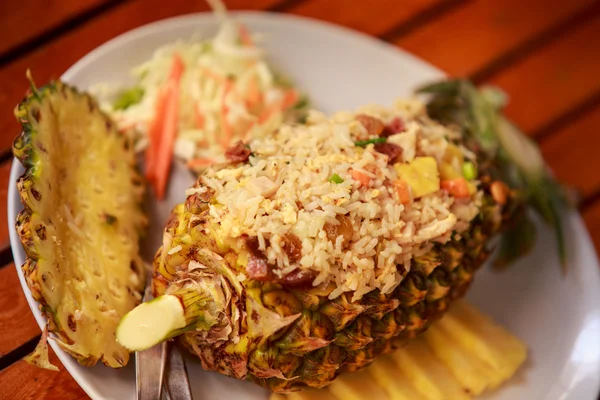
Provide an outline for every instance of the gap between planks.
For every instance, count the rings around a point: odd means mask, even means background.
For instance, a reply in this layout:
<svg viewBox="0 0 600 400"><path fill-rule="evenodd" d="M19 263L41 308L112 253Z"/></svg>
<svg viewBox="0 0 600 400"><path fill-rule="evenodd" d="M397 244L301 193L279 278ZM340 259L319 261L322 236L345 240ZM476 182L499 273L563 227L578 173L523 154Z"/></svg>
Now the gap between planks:
<svg viewBox="0 0 600 400"><path fill-rule="evenodd" d="M0 68L15 60L23 57L31 53L37 49L55 40L61 36L75 30L93 19L100 18L111 9L122 6L134 0L107 0L107 1L89 9L83 11L50 28L45 30L26 40L9 48L0 54ZM276 11L285 9L301 3L304 0L282 0L282 1L268 8L272 11ZM196 0L199 1L207 1L205 0Z"/></svg>
<svg viewBox="0 0 600 400"><path fill-rule="evenodd" d="M34 351L36 346L40 340L42 334L39 334L20 346L6 354L0 357L0 372L4 369L9 367L23 358Z"/></svg>
<svg viewBox="0 0 600 400"><path fill-rule="evenodd" d="M594 18L600 10L600 2L596 1L583 8L535 36L490 62L485 66L470 76L473 81L478 84L486 81L504 69L524 58L536 51L552 43L556 38L569 33L574 29Z"/></svg>
<svg viewBox="0 0 600 400"><path fill-rule="evenodd" d="M107 1L67 19L61 23L40 33L25 41L10 48L0 55L0 68L16 59L23 57L40 47L75 29L84 24L92 19L99 17L114 7L121 5L132 0L107 0Z"/></svg>

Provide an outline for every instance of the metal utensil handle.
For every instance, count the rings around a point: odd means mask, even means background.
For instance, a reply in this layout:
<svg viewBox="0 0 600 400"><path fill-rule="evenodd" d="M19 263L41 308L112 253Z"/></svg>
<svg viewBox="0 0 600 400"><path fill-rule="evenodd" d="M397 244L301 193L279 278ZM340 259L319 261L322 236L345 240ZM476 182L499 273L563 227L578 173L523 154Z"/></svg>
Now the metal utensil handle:
<svg viewBox="0 0 600 400"><path fill-rule="evenodd" d="M170 343L169 353L167 365L166 385L171 399L175 400L193 400L184 359L182 354L178 347L174 343Z"/></svg>
<svg viewBox="0 0 600 400"><path fill-rule="evenodd" d="M136 369L136 400L156 400L161 399L167 353L167 343L163 342L143 351L139 351L135 353ZM151 288L151 278L149 274L145 291L143 301L146 302L152 299Z"/></svg>
<svg viewBox="0 0 600 400"><path fill-rule="evenodd" d="M143 351L136 352L136 380L137 400L155 400L161 398L162 384L164 376L166 356L166 343L162 343Z"/></svg>

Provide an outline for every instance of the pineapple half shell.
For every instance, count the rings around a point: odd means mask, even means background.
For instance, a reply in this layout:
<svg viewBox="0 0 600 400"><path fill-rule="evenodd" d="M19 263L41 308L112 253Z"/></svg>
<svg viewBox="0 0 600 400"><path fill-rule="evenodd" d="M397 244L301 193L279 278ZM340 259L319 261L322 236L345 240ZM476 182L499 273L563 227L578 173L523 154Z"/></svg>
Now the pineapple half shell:
<svg viewBox="0 0 600 400"><path fill-rule="evenodd" d="M25 172L18 180L17 185L24 208L18 216L16 227L27 256L22 268L31 293L48 319L48 329L61 348L68 352L84 365L93 365L99 360L113 368L126 366L130 352L115 341L115 330L120 318L139 303L145 282L143 264L138 254L139 236L147 221L140 208L144 190L141 178L136 170L134 152L127 138L119 133L109 118L99 110L97 103L89 96L59 81L55 81L37 90L32 82L32 92L16 107L15 114L23 130L13 143L13 152L25 168Z"/></svg>
<svg viewBox="0 0 600 400"><path fill-rule="evenodd" d="M320 388L329 385L340 373L359 370L425 331L433 321L443 315L453 300L462 297L468 288L475 272L490 255L488 242L522 206L514 193L510 193L507 203L500 205L494 199L490 188L492 181L482 164L479 177L484 195L479 217L473 220L469 229L445 244L438 244L429 252L414 259L411 270L395 290L385 296L376 289L353 303L351 293L345 293L332 300L327 299L334 287L292 287L284 283L249 280L238 281L235 276L245 271L247 259L226 246L215 232L207 206L216 199L190 196L185 203L176 206L165 230L163 247L156 253L153 276L154 294L160 297L133 310L122 321L117 331L117 339L131 350L140 350L163 340L179 335L184 346L199 357L205 369L216 371L240 379L247 379L276 392L288 392L310 387ZM150 325L149 329L140 332L139 327ZM159 320L155 314L160 311Z"/></svg>
<svg viewBox="0 0 600 400"><path fill-rule="evenodd" d="M272 394L269 400L470 400L483 393L492 391L515 375L523 366L528 352L526 345L505 329L473 306L461 300L454 303L442 319L434 323L424 335L412 341L405 347L379 359L359 373L345 375L325 389L296 392L289 395Z"/></svg>

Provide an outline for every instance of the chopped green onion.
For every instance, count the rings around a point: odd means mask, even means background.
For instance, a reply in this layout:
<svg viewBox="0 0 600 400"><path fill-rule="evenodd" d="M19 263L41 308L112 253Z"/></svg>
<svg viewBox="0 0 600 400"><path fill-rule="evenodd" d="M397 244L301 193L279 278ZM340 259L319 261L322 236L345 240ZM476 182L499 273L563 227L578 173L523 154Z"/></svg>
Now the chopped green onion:
<svg viewBox="0 0 600 400"><path fill-rule="evenodd" d="M208 42L203 42L201 45L201 53L206 53L212 51L212 43Z"/></svg>
<svg viewBox="0 0 600 400"><path fill-rule="evenodd" d="M370 139L366 140L358 141L355 142L355 146L361 147L365 147L370 144L376 144L385 143L387 140L387 138L383 137L379 138Z"/></svg>
<svg viewBox="0 0 600 400"><path fill-rule="evenodd" d="M121 92L118 97L115 101L113 105L115 110L124 110L131 106L140 102L144 94L144 90L139 87L134 87L129 89L128 89Z"/></svg>
<svg viewBox="0 0 600 400"><path fill-rule="evenodd" d="M298 110L307 107L308 103L308 100L306 96L302 96L294 106L294 109Z"/></svg>
<svg viewBox="0 0 600 400"><path fill-rule="evenodd" d="M476 178L477 176L477 169L475 165L471 162L465 162L463 165L462 170L464 178L468 180L472 180Z"/></svg>
<svg viewBox="0 0 600 400"><path fill-rule="evenodd" d="M293 85L289 78L279 73L275 72L273 74L273 82L275 86L279 86L283 88L293 88Z"/></svg>
<svg viewBox="0 0 600 400"><path fill-rule="evenodd" d="M344 181L338 174L334 174L327 180L332 183L339 184L343 183Z"/></svg>

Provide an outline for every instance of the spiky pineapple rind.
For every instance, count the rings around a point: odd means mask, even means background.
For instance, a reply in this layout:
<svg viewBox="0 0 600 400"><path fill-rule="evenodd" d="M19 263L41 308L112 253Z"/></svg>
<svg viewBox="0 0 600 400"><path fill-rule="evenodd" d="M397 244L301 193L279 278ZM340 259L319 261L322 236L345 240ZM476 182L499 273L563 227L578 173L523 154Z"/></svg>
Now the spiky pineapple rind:
<svg viewBox="0 0 600 400"><path fill-rule="evenodd" d="M332 301L327 298L330 291L319 288L304 290L289 290L277 283L242 280L242 299L250 295L270 312L279 313L283 318L302 313L294 322L281 328L265 340L256 341L246 335L246 328L242 327L241 335L243 346L202 345L199 332L191 331L181 336L184 346L201 358L204 368L249 380L276 392L288 392L310 387L325 387L342 372L361 370L380 356L400 347L426 330L434 320L443 315L453 301L463 296L472 282L474 272L482 265L491 253L486 244L489 238L500 230L512 211L511 203L518 200L509 193L507 205L502 206L493 199L490 188L493 182L482 165L479 178L484 194L480 216L473 221L469 230L452 238L448 243L435 245L429 254L417 258L401 284L393 293L383 296L377 289L356 302L351 301L352 293L344 293ZM169 239L167 246L158 251L155 258L155 295L161 295L170 285L177 284L177 270L192 260L197 261L197 250L201 248L228 262L228 267L233 275L243 272L245 265L239 265L237 254L230 254L233 250L220 246L210 222L208 211L191 205L180 205L175 207L165 233ZM245 319L263 318L261 312ZM187 280L194 279L187 273L181 276ZM170 252L176 246L178 251ZM231 360L235 360L235 369Z"/></svg>
<svg viewBox="0 0 600 400"><path fill-rule="evenodd" d="M45 167L41 162L38 152L48 153L49 149L40 141L36 142L39 132L41 119L50 116L41 110L46 100L47 113L58 119L56 105L48 99L57 94L61 96L57 101L65 101L84 102L90 119L98 117L102 119L106 135L112 135L121 142L124 151L129 152L131 148L127 138L119 134L109 117L100 111L96 101L86 93L82 93L60 81L53 81L37 90L31 80L32 91L15 108L15 116L21 125L22 131L14 140L12 148L14 156L18 159L25 169L24 173L17 179L17 188L24 208L18 215L15 225L27 257L22 267L26 282L34 299L38 302L41 312L46 316L48 323L46 329L53 333L58 344L63 350L75 357L80 364L88 366L95 365L100 358L106 365L117 367L125 365L128 357L103 354L99 356L81 354L73 345L73 341L66 332L67 327L63 326L54 309L48 303L42 288L46 278L39 274L40 253L37 246L43 241L57 239L47 237L45 221L41 222L36 210L42 200L42 195L46 189L45 182L39 182L40 169ZM134 180L140 184L142 180L132 155L129 167ZM47 351L46 338L42 338L42 342L34 355L35 359L48 358L39 352ZM131 194L136 197L140 215L143 190L132 190ZM143 219L138 217L140 230L145 223ZM31 221L36 215L36 222ZM139 269L137 273L144 273ZM142 275L139 280L144 281Z"/></svg>

